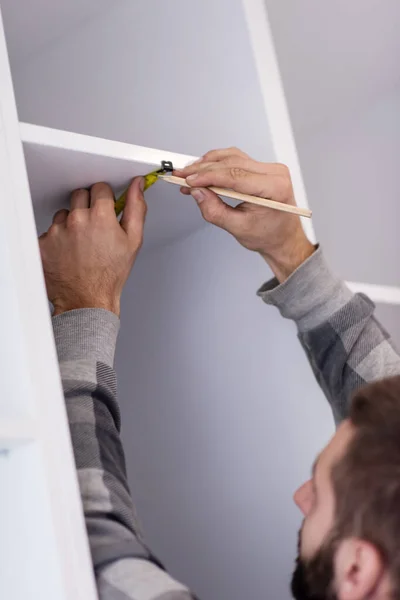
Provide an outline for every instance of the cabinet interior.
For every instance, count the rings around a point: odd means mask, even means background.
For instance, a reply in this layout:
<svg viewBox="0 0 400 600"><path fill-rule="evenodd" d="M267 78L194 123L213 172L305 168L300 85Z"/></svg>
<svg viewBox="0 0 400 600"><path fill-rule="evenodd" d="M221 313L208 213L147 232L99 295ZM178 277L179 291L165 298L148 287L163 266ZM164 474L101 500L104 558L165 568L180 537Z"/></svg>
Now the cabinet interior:
<svg viewBox="0 0 400 600"><path fill-rule="evenodd" d="M5 0L2 6L19 118L21 122L149 148L198 157L211 148L238 145L260 159L273 160L275 156L241 0L208 0L201 2L147 0L143 2L129 0L95 3L89 0L61 0L49 9L47 2L20 1L17 8L13 0ZM122 187L130 176L150 171L152 166L137 158L132 165L108 165L107 144L97 149L99 168L94 170L91 157L73 156L52 147L40 148L39 144L25 143L25 149L38 229L43 230L49 223L50 209L60 208L67 188L109 179L116 187ZM202 221L187 199L179 197L179 190L160 186L149 194L150 215L145 238L149 246L157 246L186 235L202 226ZM86 177L78 177L87 166Z"/></svg>

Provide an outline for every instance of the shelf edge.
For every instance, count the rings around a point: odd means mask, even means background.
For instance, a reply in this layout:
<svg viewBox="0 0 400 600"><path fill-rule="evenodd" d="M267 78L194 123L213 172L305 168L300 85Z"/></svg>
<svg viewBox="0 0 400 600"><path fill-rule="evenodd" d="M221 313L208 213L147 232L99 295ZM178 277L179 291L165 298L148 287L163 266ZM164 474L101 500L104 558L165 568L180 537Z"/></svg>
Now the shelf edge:
<svg viewBox="0 0 400 600"><path fill-rule="evenodd" d="M290 169L296 200L299 207L308 209L309 205L303 178L294 134L279 66L279 62L275 48L267 7L265 0L242 0L244 13L248 29L266 113L271 133L273 145L276 153L276 160L287 165ZM316 241L315 231L311 220L302 219L304 229L312 242Z"/></svg>
<svg viewBox="0 0 400 600"><path fill-rule="evenodd" d="M198 159L197 157L120 142L46 127L20 122L19 126L21 138L23 143L56 148L117 159L156 165L160 164L162 160L167 160L172 161L175 166L182 167Z"/></svg>
<svg viewBox="0 0 400 600"><path fill-rule="evenodd" d="M377 303L381 303L395 305L400 305L400 287L384 285L364 283L360 282L349 282L348 280L347 285L354 293L364 293L372 300Z"/></svg>

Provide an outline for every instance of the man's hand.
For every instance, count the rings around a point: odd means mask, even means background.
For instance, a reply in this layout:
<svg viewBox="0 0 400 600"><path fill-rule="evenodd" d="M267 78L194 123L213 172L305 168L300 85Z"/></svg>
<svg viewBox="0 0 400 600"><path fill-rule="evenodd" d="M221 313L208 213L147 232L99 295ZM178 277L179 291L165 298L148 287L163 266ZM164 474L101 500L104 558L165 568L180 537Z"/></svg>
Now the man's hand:
<svg viewBox="0 0 400 600"><path fill-rule="evenodd" d="M121 294L142 243L146 208L142 190L144 183L143 178L136 178L131 184L127 197L127 202L121 222L117 220L114 209L114 196L110 186L104 183L96 183L90 191L83 189L77 190L71 195L70 211L62 210L57 212L47 233L43 234L39 239L48 296L54 307L54 316L73 309L90 308L102 308L113 312L119 316Z"/></svg>
<svg viewBox="0 0 400 600"><path fill-rule="evenodd" d="M175 171L176 175L186 178L187 182L193 189L181 188L183 194L191 194L196 200L205 219L229 232L247 249L258 252L268 263L280 281L287 279L292 272L313 253L314 248L305 235L299 218L294 215L247 203L243 203L235 208L228 206L213 192L205 188L215 186L232 189L239 192L262 197L289 204L296 205L289 170L285 165L262 163L255 161L236 148L230 148L225 150L217 150L209 152L201 159L183 170Z"/></svg>

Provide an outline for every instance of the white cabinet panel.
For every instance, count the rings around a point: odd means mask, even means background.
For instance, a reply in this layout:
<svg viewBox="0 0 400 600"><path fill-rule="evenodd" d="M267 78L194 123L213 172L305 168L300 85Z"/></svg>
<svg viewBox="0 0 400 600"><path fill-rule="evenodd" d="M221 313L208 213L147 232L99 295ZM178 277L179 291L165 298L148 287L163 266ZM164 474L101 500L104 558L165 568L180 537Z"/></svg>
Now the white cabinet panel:
<svg viewBox="0 0 400 600"><path fill-rule="evenodd" d="M0 18L0 272L1 282L0 323L1 336L0 376L4 400L0 401L0 423L1 453L0 476L1 487L0 510L0 597L15 600L30 598L44 600L95 599L95 589L65 408L45 292L32 208L2 23ZM35 442L17 446L31 437ZM30 417L35 421L35 427L31 427ZM14 446L10 453L3 451Z"/></svg>
<svg viewBox="0 0 400 600"><path fill-rule="evenodd" d="M46 476L41 459L39 447L34 444L27 444L7 452L0 452L0 480L1 484L0 507L0 529L1 533L0 550L0 597L5 600L68 600L67 591L63 586L55 532L53 526L51 504L46 493Z"/></svg>
<svg viewBox="0 0 400 600"><path fill-rule="evenodd" d="M38 231L42 232L47 229L55 212L64 206L68 206L68 197L72 190L81 187L87 187L98 181L106 181L112 185L115 190L120 192L135 175L144 175L160 166L162 160L172 161L175 167L183 167L196 157L175 154L111 141L34 126L22 124L21 131L30 186ZM159 181L145 193L149 209L146 221L145 243L146 247L164 244L177 237L183 237L204 225L198 209L191 197L182 196L176 186Z"/></svg>
<svg viewBox="0 0 400 600"><path fill-rule="evenodd" d="M13 419L2 416L0 418L0 453L4 453L4 452L19 446L24 445L28 442L34 441L37 436L37 432L36 423L32 420L19 417Z"/></svg>
<svg viewBox="0 0 400 600"><path fill-rule="evenodd" d="M274 159L271 139L241 0L172 0L165 2L158 0L135 1L120 0L109 10L65 29L59 37L21 61L17 50L13 50L11 60L20 120L41 125L157 148L167 148L176 152L199 155L213 147L238 145L261 159ZM37 8L48 28L58 27L57 19L43 4ZM17 31L13 28L9 32L11 48L18 47ZM19 0L18 11L28 11L32 0ZM72 4L79 15L82 2L66 0L59 5ZM24 26L25 36L35 36Z"/></svg>

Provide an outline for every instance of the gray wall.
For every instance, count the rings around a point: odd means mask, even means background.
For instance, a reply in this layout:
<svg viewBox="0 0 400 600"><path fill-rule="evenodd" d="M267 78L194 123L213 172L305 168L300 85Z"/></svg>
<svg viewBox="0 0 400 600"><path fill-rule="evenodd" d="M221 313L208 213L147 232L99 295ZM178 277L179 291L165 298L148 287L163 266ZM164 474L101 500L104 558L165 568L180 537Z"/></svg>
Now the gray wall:
<svg viewBox="0 0 400 600"><path fill-rule="evenodd" d="M396 0L302 0L266 0L304 179L310 204L313 211L316 232L332 265L341 276L349 280L399 286L398 258L400 251L400 239L397 226L400 218L400 206L398 200L398 158L400 150L400 80L398 66L400 50L400 3Z"/></svg>
<svg viewBox="0 0 400 600"><path fill-rule="evenodd" d="M117 358L119 393L123 415L123 433L133 494L148 541L174 574L190 584L203 600L263 600L267 597L289 598L288 583L292 567L300 516L292 501L292 493L309 474L312 459L331 434L333 426L329 409L314 380L297 339L294 325L283 320L275 309L264 305L255 295L256 288L271 274L259 257L244 250L224 232L207 227L185 240L141 256L129 283L123 306L122 329Z"/></svg>
<svg viewBox="0 0 400 600"><path fill-rule="evenodd" d="M378 304L375 311L376 316L390 334L396 347L400 349L400 305Z"/></svg>
<svg viewBox="0 0 400 600"><path fill-rule="evenodd" d="M399 286L399 273L400 237L397 232L400 219L400 209L398 187L398 159L400 152L400 84L389 93L369 101L368 107L359 107L341 118L333 120L316 131L298 137L298 145L303 173L310 203L314 211L314 224L318 238L323 242L327 256L338 273L347 280Z"/></svg>

